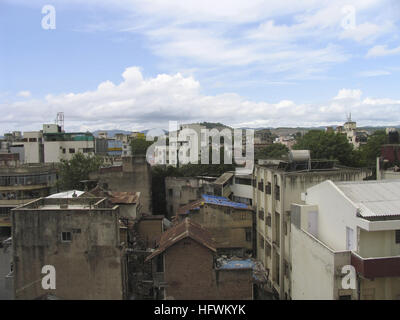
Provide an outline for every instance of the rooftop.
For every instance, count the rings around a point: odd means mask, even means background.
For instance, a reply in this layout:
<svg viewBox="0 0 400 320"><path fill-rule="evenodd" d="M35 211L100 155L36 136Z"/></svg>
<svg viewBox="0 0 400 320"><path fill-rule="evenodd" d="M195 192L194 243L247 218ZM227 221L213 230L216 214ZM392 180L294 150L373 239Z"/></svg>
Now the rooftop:
<svg viewBox="0 0 400 320"><path fill-rule="evenodd" d="M114 210L118 208L117 204L116 206L111 206L107 203L106 198L97 197L93 198L76 197L74 198L40 198L27 203L16 208L11 210L20 211L36 211L40 210L49 211L56 211L79 210L91 211L104 210Z"/></svg>
<svg viewBox="0 0 400 320"><path fill-rule="evenodd" d="M370 218L373 217L400 216L400 180L379 180L346 182L334 182L335 184L352 202L359 207L361 216Z"/></svg>
<svg viewBox="0 0 400 320"><path fill-rule="evenodd" d="M163 252L170 247L176 243L186 238L190 238L214 252L216 252L215 244L208 230L207 230L200 225L192 221L188 218L179 223L173 226L162 234L160 240L158 248L150 255L146 258L146 262Z"/></svg>
<svg viewBox="0 0 400 320"><path fill-rule="evenodd" d="M192 210L199 210L202 205L207 204L223 206L239 209L251 209L248 205L243 203L231 201L231 200L225 197L218 196L212 195L202 194L201 199L199 199L190 203L179 208L177 213L180 215L187 214Z"/></svg>
<svg viewBox="0 0 400 320"><path fill-rule="evenodd" d="M63 192L53 194L47 197L48 198L73 198L78 197L85 193L84 191L74 190L71 190Z"/></svg>

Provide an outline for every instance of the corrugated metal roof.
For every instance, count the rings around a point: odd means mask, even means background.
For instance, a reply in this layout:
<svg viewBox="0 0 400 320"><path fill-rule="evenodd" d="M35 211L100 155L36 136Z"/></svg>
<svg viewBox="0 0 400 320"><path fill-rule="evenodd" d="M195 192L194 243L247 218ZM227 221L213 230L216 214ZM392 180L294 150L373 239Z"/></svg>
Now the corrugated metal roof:
<svg viewBox="0 0 400 320"><path fill-rule="evenodd" d="M220 269L253 269L254 265L253 261L249 259L245 260L232 260L228 261L221 266Z"/></svg>
<svg viewBox="0 0 400 320"><path fill-rule="evenodd" d="M232 201L227 198L224 197L211 195L203 194L202 197L205 203L210 204L218 205L227 206L240 209L250 209L250 207L246 204Z"/></svg>
<svg viewBox="0 0 400 320"><path fill-rule="evenodd" d="M168 248L178 242L188 237L194 240L212 251L216 252L215 244L208 230L207 230L200 225L192 221L188 217L186 219L162 233L159 244L158 248L150 255L146 258L146 262L163 252Z"/></svg>
<svg viewBox="0 0 400 320"><path fill-rule="evenodd" d="M229 179L233 177L233 173L229 172L227 172L223 174L213 183L218 184L223 184L229 180Z"/></svg>
<svg viewBox="0 0 400 320"><path fill-rule="evenodd" d="M377 181L368 181L346 182L335 182L336 186L352 201L360 208L360 215L365 217L384 216L395 216L400 215L400 180L379 180Z"/></svg>

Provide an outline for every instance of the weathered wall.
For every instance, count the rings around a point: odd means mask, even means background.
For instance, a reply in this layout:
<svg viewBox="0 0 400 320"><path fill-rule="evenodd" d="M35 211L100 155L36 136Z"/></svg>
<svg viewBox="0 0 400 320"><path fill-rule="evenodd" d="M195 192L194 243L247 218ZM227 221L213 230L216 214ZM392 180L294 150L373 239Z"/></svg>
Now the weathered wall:
<svg viewBox="0 0 400 320"><path fill-rule="evenodd" d="M14 256L14 285L16 292L16 299L34 299L46 293L50 293L64 299L123 299L121 256L118 216L117 210L97 210L89 212L85 210L53 211L39 210L25 211L21 209L12 211L12 232ZM56 270L56 289L44 291L41 286L41 270L44 265L53 265ZM72 231L72 242L61 242L61 231Z"/></svg>
<svg viewBox="0 0 400 320"><path fill-rule="evenodd" d="M164 268L165 266L164 279L168 285L166 289L166 299L199 300L216 300L220 299L239 300L243 300L252 299L252 269L240 270L214 270L214 263L213 252L190 238L186 238L167 249L164 255Z"/></svg>
<svg viewBox="0 0 400 320"><path fill-rule="evenodd" d="M152 185L151 174L151 168L144 156L132 156L128 157L123 157L123 163L122 170L116 171L112 169L108 170L106 169L99 172L90 174L90 179L98 180L101 186L105 183L107 184L110 191L117 191L140 192L140 200L142 207L141 212L150 214L152 213L151 202Z"/></svg>
<svg viewBox="0 0 400 320"><path fill-rule="evenodd" d="M254 249L252 240L253 234L253 216L254 214L252 210L240 210L229 207L206 204L196 213L190 213L189 216L194 222L198 223L209 230L215 240L217 248L244 248L250 250ZM251 239L246 239L246 231L251 232Z"/></svg>

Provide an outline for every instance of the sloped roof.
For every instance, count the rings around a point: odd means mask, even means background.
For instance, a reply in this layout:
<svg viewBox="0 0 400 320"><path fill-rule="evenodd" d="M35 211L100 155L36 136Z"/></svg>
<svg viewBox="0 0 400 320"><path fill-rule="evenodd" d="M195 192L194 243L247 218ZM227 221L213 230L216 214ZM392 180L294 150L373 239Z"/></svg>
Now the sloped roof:
<svg viewBox="0 0 400 320"><path fill-rule="evenodd" d="M246 204L232 201L225 197L211 195L203 194L202 197L205 203L210 204L225 206L231 207L239 209L250 209L250 207Z"/></svg>
<svg viewBox="0 0 400 320"><path fill-rule="evenodd" d="M140 192L109 192L110 197L110 201L114 204L134 204L138 202L140 196Z"/></svg>
<svg viewBox="0 0 400 320"><path fill-rule="evenodd" d="M200 200L196 200L190 203L180 207L179 209L178 207L177 214L180 215L189 213L190 210L199 210L201 205L204 205L204 203L202 199L198 199Z"/></svg>
<svg viewBox="0 0 400 320"><path fill-rule="evenodd" d="M207 230L200 225L192 221L188 217L181 222L172 227L163 233L162 233L158 247L151 255L146 258L146 262L163 252L170 247L176 243L186 238L190 238L214 252L216 252L215 244L208 230Z"/></svg>
<svg viewBox="0 0 400 320"><path fill-rule="evenodd" d="M86 195L83 196L88 196L88 197L93 195L99 197L108 197L112 204L133 204L137 203L140 197L140 192L116 191L109 191L102 188L98 185L95 188L84 194Z"/></svg>
<svg viewBox="0 0 400 320"><path fill-rule="evenodd" d="M360 215L364 217L400 216L400 180L375 180L373 181L340 182L334 182L337 187L360 209Z"/></svg>

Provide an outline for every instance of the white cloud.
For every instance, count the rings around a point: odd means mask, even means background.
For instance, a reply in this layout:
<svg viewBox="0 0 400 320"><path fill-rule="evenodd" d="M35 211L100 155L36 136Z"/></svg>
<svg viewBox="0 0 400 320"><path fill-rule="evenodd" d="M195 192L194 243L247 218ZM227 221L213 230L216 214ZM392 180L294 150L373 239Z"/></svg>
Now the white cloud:
<svg viewBox="0 0 400 320"><path fill-rule="evenodd" d="M362 92L361 90L357 89L340 89L338 93L334 98L334 100L351 99L358 100L361 98Z"/></svg>
<svg viewBox="0 0 400 320"><path fill-rule="evenodd" d="M364 77L373 77L389 75L392 73L386 70L370 70L368 71L364 71L359 73L359 76Z"/></svg>
<svg viewBox="0 0 400 320"><path fill-rule="evenodd" d="M384 56L395 55L400 54L400 46L390 49L388 49L386 45L377 45L368 50L367 57L375 57Z"/></svg>
<svg viewBox="0 0 400 320"><path fill-rule="evenodd" d="M18 94L18 96L22 97L27 98L31 96L31 92L26 90L27 91L20 91Z"/></svg>
<svg viewBox="0 0 400 320"><path fill-rule="evenodd" d="M49 94L42 100L33 99L13 102L6 105L0 105L0 109L14 110L7 117L0 119L2 130L39 130L42 123L52 122L57 112L64 111L67 130L123 129L130 130L140 130L157 127L168 128L168 121L190 122L203 121L222 122L236 127L247 126L260 127L295 126L313 126L339 124L345 120L345 114L351 111L355 120L360 124L397 124L400 120L400 101L387 98L377 98L367 97L362 100L362 91L358 89L342 89L330 100L322 104L306 104L284 99L276 103L248 100L235 93L208 95L203 94L200 83L194 78L180 74L161 74L152 78L144 78L139 68L131 67L122 72L123 80L118 85L108 81L100 83L96 90L83 92L55 95Z"/></svg>

